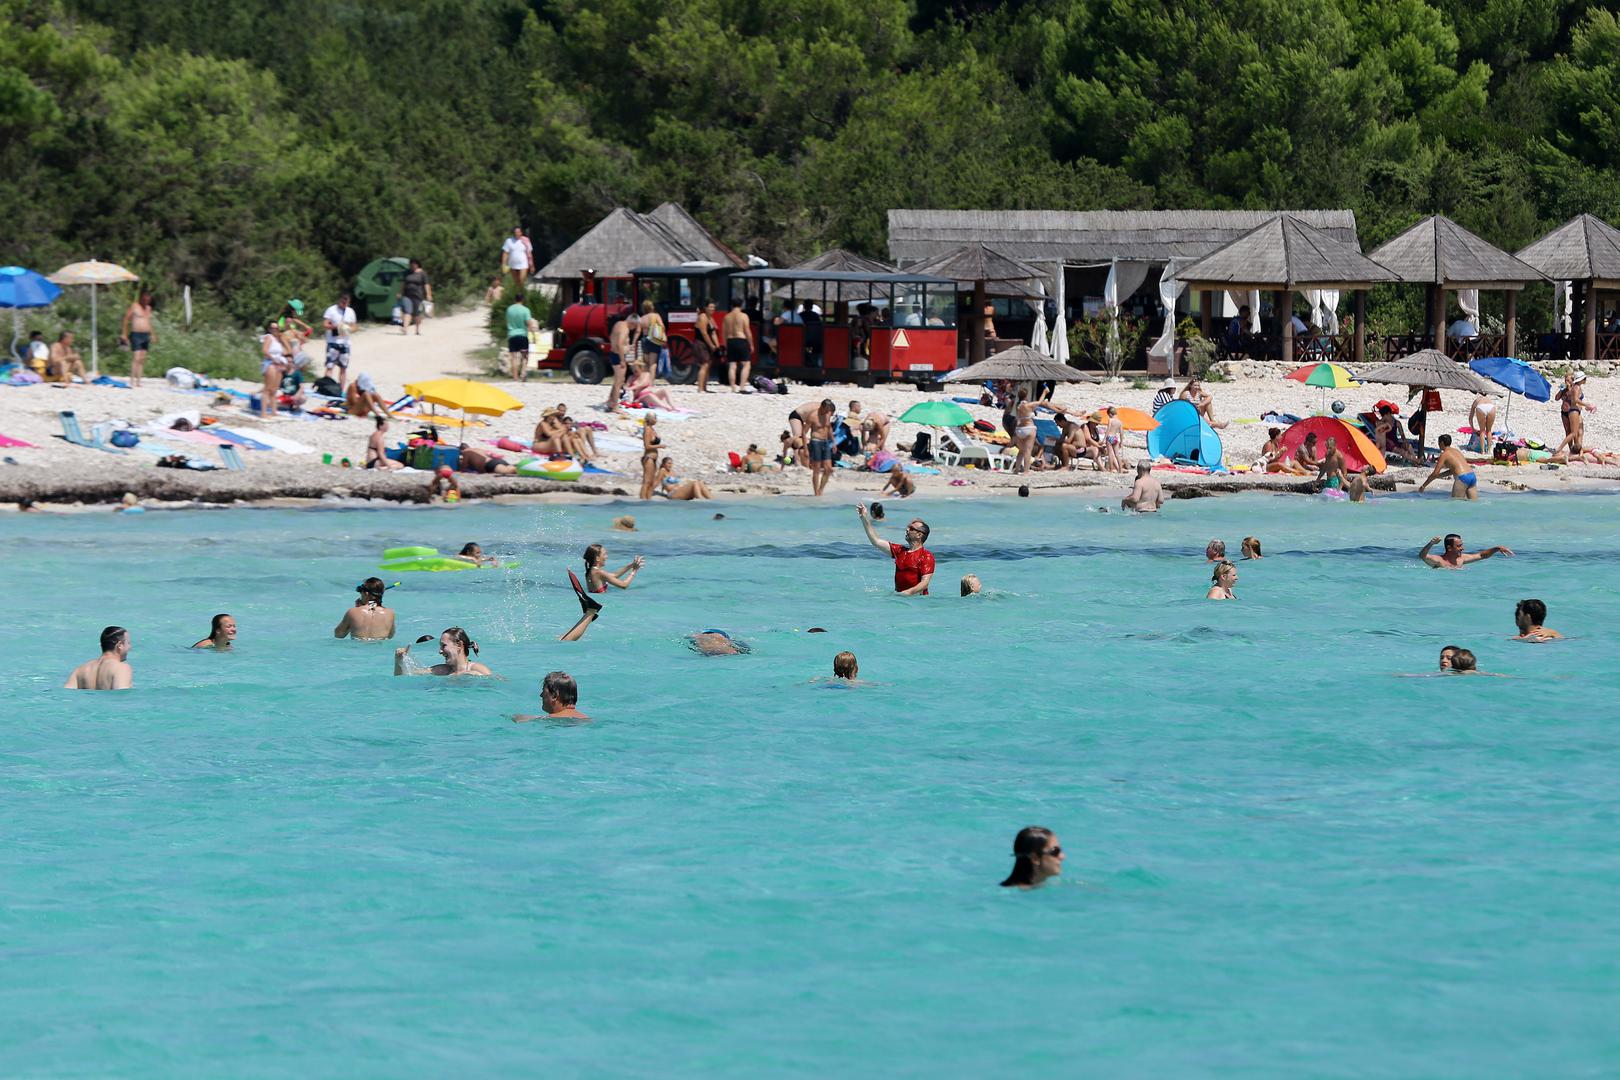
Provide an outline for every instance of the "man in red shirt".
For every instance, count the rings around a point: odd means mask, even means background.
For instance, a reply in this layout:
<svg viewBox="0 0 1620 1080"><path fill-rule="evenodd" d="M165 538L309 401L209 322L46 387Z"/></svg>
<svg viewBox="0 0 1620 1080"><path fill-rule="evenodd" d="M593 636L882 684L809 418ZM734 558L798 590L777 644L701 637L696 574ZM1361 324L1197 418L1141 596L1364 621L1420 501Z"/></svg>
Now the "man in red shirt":
<svg viewBox="0 0 1620 1080"><path fill-rule="evenodd" d="M901 595L928 595L928 587L935 570L934 555L923 546L930 532L928 525L920 520L913 520L907 525L905 546L884 541L876 532L864 504L857 504L857 510L869 540L875 547L889 554L895 560L895 591Z"/></svg>

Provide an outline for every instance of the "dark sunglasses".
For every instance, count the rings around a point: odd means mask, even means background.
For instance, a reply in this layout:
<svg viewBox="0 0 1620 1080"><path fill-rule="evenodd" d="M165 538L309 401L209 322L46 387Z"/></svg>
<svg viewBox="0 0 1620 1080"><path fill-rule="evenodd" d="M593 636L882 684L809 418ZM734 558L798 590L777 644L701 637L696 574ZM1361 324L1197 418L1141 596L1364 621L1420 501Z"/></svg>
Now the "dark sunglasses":
<svg viewBox="0 0 1620 1080"><path fill-rule="evenodd" d="M1061 846L1052 846L1041 853L1045 856L1058 857L1063 854L1063 850Z"/></svg>

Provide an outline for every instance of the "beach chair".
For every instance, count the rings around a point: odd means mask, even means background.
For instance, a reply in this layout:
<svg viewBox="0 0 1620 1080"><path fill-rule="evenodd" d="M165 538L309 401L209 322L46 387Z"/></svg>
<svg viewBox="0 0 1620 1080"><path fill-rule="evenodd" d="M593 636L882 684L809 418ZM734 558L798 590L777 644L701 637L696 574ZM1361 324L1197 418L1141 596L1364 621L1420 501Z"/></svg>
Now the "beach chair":
<svg viewBox="0 0 1620 1080"><path fill-rule="evenodd" d="M934 452L934 458L942 464L953 466L972 465L994 471L1010 471L1014 466L1014 458L991 450L989 446L958 429L936 428L938 447Z"/></svg>
<svg viewBox="0 0 1620 1080"><path fill-rule="evenodd" d="M229 444L220 444L217 448L226 469L232 471L243 471L246 467L237 447Z"/></svg>
<svg viewBox="0 0 1620 1080"><path fill-rule="evenodd" d="M122 449L108 445L100 441L86 438L82 431L78 417L73 410L61 410L59 414L63 427L63 438L70 444L120 455L124 453Z"/></svg>

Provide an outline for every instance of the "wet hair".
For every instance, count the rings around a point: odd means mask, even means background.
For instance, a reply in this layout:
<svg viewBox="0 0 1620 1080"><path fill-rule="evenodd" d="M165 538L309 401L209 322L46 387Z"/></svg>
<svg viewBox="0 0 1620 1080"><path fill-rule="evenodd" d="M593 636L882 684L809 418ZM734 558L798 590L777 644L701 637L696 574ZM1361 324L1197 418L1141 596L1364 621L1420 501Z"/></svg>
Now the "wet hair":
<svg viewBox="0 0 1620 1080"><path fill-rule="evenodd" d="M231 617L227 612L214 615L211 622L210 637L217 636L220 632L221 625L224 620Z"/></svg>
<svg viewBox="0 0 1620 1080"><path fill-rule="evenodd" d="M465 556L471 556L475 554L475 549L479 549L479 545L474 542L467 542L458 554Z"/></svg>
<svg viewBox="0 0 1620 1080"><path fill-rule="evenodd" d="M1515 610L1515 614L1523 613L1533 625L1541 625L1545 621L1547 610L1545 603L1539 599L1530 598L1519 601Z"/></svg>
<svg viewBox="0 0 1620 1080"><path fill-rule="evenodd" d="M1226 553L1226 547L1223 540L1217 539L1212 539L1206 546L1206 556L1214 555L1224 557Z"/></svg>
<svg viewBox="0 0 1620 1080"><path fill-rule="evenodd" d="M128 631L120 626L107 626L100 634L100 646L103 652L112 652L128 637Z"/></svg>
<svg viewBox="0 0 1620 1080"><path fill-rule="evenodd" d="M548 695L563 705L572 706L578 702L577 685L573 677L563 671L552 671L545 676L541 688L542 696Z"/></svg>
<svg viewBox="0 0 1620 1080"><path fill-rule="evenodd" d="M1019 831L1014 840L1013 849L1015 864L1009 876L1000 884L1005 887L1033 884L1035 877L1035 860L1046 852L1054 836L1051 830L1043 827L1029 826Z"/></svg>
<svg viewBox="0 0 1620 1080"><path fill-rule="evenodd" d="M372 577L365 580L361 585L357 586L356 590L360 595L362 601L368 601L380 604L386 589L385 583L380 578Z"/></svg>
<svg viewBox="0 0 1620 1080"><path fill-rule="evenodd" d="M1017 493L1019 497L1027 498L1031 494L1028 485L1020 485Z"/></svg>
<svg viewBox="0 0 1620 1080"><path fill-rule="evenodd" d="M1445 535L1443 542L1444 546L1449 549L1452 545L1454 540L1460 547L1462 539L1460 534L1451 533Z"/></svg>
<svg viewBox="0 0 1620 1080"><path fill-rule="evenodd" d="M477 655L479 651L477 643L472 641L464 629L458 626L448 627L444 634L449 636L453 642L460 646L466 656Z"/></svg>
<svg viewBox="0 0 1620 1080"><path fill-rule="evenodd" d="M1459 648L1453 656L1452 661L1452 670L1462 672L1477 671L1477 659L1471 651L1465 648Z"/></svg>
<svg viewBox="0 0 1620 1080"><path fill-rule="evenodd" d="M1449 666L1448 652L1452 657L1458 652L1460 647L1455 645L1445 645L1440 651L1440 660L1448 666Z"/></svg>
<svg viewBox="0 0 1620 1080"><path fill-rule="evenodd" d="M968 574L963 576L960 583L960 595L964 597L971 595L975 592L970 582L978 582L977 576L972 574Z"/></svg>
<svg viewBox="0 0 1620 1080"><path fill-rule="evenodd" d="M857 657L852 652L844 651L837 654L833 660L833 672L835 677L848 679L856 677L858 669Z"/></svg>
<svg viewBox="0 0 1620 1080"><path fill-rule="evenodd" d="M1212 574L1212 582L1218 583L1223 572L1229 570L1236 571L1235 565L1227 559L1222 559L1215 564Z"/></svg>
<svg viewBox="0 0 1620 1080"><path fill-rule="evenodd" d="M870 517L874 520L883 520L885 516L885 512L881 501L872 503L869 511Z"/></svg>
<svg viewBox="0 0 1620 1080"><path fill-rule="evenodd" d="M805 632L810 633L825 633L829 632L825 628L819 627L811 627Z"/></svg>
<svg viewBox="0 0 1620 1080"><path fill-rule="evenodd" d="M1450 434L1441 434L1437 439L1437 444L1442 448L1446 448L1452 446L1452 440Z"/></svg>
<svg viewBox="0 0 1620 1080"><path fill-rule="evenodd" d="M593 543L586 548L583 554L584 561L587 571L595 566L598 559L602 558L605 552L604 546L599 543Z"/></svg>
<svg viewBox="0 0 1620 1080"><path fill-rule="evenodd" d="M1250 536L1244 538L1242 542L1243 547L1251 551L1256 556L1262 556L1261 543L1258 537Z"/></svg>

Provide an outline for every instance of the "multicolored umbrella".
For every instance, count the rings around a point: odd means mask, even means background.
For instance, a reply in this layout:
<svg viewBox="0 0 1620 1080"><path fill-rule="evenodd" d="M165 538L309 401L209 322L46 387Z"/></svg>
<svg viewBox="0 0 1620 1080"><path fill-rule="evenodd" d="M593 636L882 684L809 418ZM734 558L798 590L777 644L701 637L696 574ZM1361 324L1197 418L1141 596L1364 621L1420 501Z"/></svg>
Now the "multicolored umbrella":
<svg viewBox="0 0 1620 1080"><path fill-rule="evenodd" d="M1349 371L1341 366L1333 363L1323 362L1305 365L1287 374L1285 378L1322 388L1322 412L1326 411L1326 390L1359 386Z"/></svg>
<svg viewBox="0 0 1620 1080"><path fill-rule="evenodd" d="M51 275L48 280L59 285L86 285L90 286L91 306L91 330L92 374L99 374L98 338L97 331L97 287L118 283L139 281L138 275L116 264L95 260L89 260L66 265Z"/></svg>

